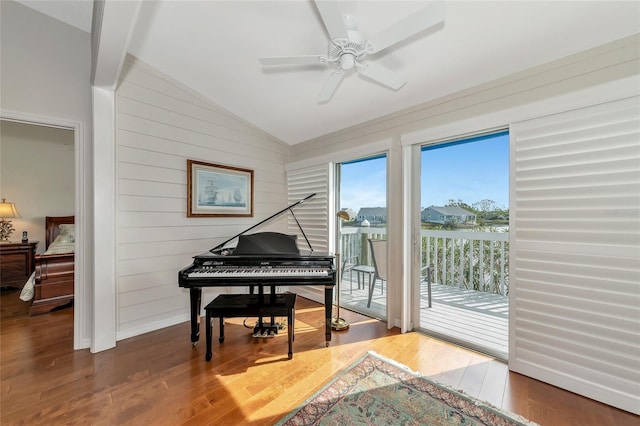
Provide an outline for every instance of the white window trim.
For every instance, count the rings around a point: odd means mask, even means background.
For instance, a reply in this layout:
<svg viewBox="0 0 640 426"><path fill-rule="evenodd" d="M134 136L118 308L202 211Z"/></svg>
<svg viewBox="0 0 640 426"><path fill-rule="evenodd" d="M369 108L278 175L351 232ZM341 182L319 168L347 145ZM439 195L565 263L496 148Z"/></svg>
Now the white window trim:
<svg viewBox="0 0 640 426"><path fill-rule="evenodd" d="M640 94L640 75L632 76L594 86L575 92L569 93L535 102L524 104L483 115L477 116L467 119L455 121L439 126L419 130L403 134L400 138L402 146L418 144L435 143L456 138L466 137L480 133L496 131L508 127L507 124L584 107Z"/></svg>

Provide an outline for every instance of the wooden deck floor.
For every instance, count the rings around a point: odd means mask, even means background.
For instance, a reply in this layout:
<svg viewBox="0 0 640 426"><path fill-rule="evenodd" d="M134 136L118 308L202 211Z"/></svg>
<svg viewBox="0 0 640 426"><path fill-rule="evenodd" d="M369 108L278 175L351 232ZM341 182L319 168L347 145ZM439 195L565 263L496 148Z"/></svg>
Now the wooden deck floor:
<svg viewBox="0 0 640 426"><path fill-rule="evenodd" d="M504 360L508 359L508 297L436 284L432 284L432 307L428 308L427 286L423 285L421 289L420 330L425 332L489 354ZM342 281L341 290L341 306L380 319L386 319L386 286L383 294L378 281L374 291L371 306L367 309L368 287L358 289L356 278L351 284L348 278Z"/></svg>
<svg viewBox="0 0 640 426"><path fill-rule="evenodd" d="M386 282L382 292L380 286L380 280L375 286L370 307L367 307L368 299L368 284L365 280L366 285L362 285L358 290L358 284L354 275L352 283L347 278L342 281L341 288L341 306L378 319L386 320Z"/></svg>
<svg viewBox="0 0 640 426"><path fill-rule="evenodd" d="M436 284L432 284L432 307L428 308L426 284L421 287L421 303L419 328L437 336L443 337L460 344L492 355L504 360L508 360L508 297Z"/></svg>

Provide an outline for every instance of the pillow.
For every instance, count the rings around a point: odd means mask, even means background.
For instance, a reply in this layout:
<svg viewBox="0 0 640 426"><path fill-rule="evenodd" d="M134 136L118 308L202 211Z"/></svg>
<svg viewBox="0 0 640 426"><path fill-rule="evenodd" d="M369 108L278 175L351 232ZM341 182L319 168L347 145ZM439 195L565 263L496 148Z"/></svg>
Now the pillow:
<svg viewBox="0 0 640 426"><path fill-rule="evenodd" d="M67 243L71 243L75 242L75 224L62 224L58 226L60 232L55 240L61 242Z"/></svg>
<svg viewBox="0 0 640 426"><path fill-rule="evenodd" d="M44 254L57 254L74 253L74 243L72 242L64 241L65 238L62 234L57 236L53 243L47 249Z"/></svg>

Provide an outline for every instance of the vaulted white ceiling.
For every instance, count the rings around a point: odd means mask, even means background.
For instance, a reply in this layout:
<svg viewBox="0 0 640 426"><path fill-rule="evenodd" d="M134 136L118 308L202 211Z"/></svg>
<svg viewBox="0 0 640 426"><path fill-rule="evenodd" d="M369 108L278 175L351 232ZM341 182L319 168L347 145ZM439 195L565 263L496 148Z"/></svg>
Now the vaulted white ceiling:
<svg viewBox="0 0 640 426"><path fill-rule="evenodd" d="M318 104L317 98L326 80L334 69L324 65L262 67L258 57L327 54L328 36L313 0L281 1L169 1L144 1L128 47L131 54L169 75L221 106L286 143L292 145L370 120L630 35L640 32L640 1L447 1L445 23L372 56L374 61L407 77L407 84L395 91L356 74L347 75L330 101ZM424 7L428 1L343 1L339 2L342 13L356 16L361 33L372 35ZM89 1L41 1L21 0L26 4L86 31L90 26Z"/></svg>

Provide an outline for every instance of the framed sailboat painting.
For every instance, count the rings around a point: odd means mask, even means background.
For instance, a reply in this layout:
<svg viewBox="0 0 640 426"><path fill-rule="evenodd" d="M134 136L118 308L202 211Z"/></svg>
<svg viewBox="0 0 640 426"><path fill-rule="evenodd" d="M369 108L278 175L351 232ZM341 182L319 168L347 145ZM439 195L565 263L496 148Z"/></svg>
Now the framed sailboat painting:
<svg viewBox="0 0 640 426"><path fill-rule="evenodd" d="M253 185L254 181L253 170L226 165L216 164L193 160L187 160L188 183L187 212L187 217L253 217Z"/></svg>

